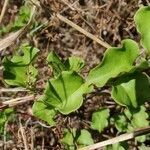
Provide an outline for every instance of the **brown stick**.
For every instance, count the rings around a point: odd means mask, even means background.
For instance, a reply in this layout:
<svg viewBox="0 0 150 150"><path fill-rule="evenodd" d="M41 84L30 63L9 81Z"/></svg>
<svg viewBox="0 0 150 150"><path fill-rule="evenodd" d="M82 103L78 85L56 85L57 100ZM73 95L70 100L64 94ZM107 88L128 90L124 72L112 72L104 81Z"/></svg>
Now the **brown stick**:
<svg viewBox="0 0 150 150"><path fill-rule="evenodd" d="M88 32L79 26L74 23L68 19L59 14L55 15L62 21L66 23L80 32L88 37L94 41L95 41L101 45L106 48L110 48L111 46L107 43L102 41L98 38L92 34Z"/></svg>
<svg viewBox="0 0 150 150"><path fill-rule="evenodd" d="M5 0L1 13L0 18L0 25L2 21L2 20L6 10L7 5L9 1L10 0Z"/></svg>
<svg viewBox="0 0 150 150"><path fill-rule="evenodd" d="M21 120L19 120L20 128L21 135L23 140L24 145L24 149L27 150L28 150L27 139L24 129L21 123Z"/></svg>
<svg viewBox="0 0 150 150"><path fill-rule="evenodd" d="M140 128L136 130L131 133L126 133L114 138L101 142L85 147L78 149L79 150L92 150L104 147L105 146L113 144L124 141L132 139L138 136L143 135L149 133L150 133L150 126L147 127L141 128Z"/></svg>
<svg viewBox="0 0 150 150"><path fill-rule="evenodd" d="M35 99L36 99L34 95L29 95L31 96L21 97L17 98L6 101L0 103L0 108L1 110L6 109L6 108L15 106L26 102L31 101Z"/></svg>

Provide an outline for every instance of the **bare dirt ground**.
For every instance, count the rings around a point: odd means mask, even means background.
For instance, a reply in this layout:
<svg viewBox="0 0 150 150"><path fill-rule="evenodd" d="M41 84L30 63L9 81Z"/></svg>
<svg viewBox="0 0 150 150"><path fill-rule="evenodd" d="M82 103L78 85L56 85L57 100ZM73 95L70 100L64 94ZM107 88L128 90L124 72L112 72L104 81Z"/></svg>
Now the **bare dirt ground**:
<svg viewBox="0 0 150 150"><path fill-rule="evenodd" d="M59 56L65 59L69 56L75 55L81 57L85 60L86 64L83 70L83 74L86 76L90 69L94 66L101 60L106 49L99 44L78 31L74 28L63 22L55 15L59 13L95 36L101 39L112 46L117 46L121 44L121 40L128 38L134 39L134 40L139 42L139 36L137 33L133 19L135 13L141 4L148 5L149 1L147 0L40 0L40 5L43 7L39 9L37 16L35 19L38 23L43 23L48 22L45 27L43 27L34 33L34 36L28 36L30 30L25 33L11 46L7 48L7 50L0 53L0 61L7 55L12 55L15 48L23 41L29 41L33 46L37 47L40 51L36 64L39 71L38 78L36 86L38 90L37 95L42 94L47 80L52 73L45 63L48 52L55 50ZM15 114L13 120L6 124L5 129L7 132L7 138L6 142L0 135L0 149L17 150L25 149L24 145L24 141L22 137L22 126L23 128L23 132L29 149L46 150L55 150L64 149L63 145L61 145L60 140L62 136L63 129L67 127L85 128L89 129L89 121L91 118L91 113L102 105L111 108L112 115L116 111L121 111L115 109L116 105L111 99L109 93L109 88L106 87L106 93L100 96L97 88L97 92L86 96L84 104L79 110L66 117L66 116L59 115L55 118L57 122L57 126L51 128L44 122L32 116L31 109L33 101L20 105L15 107ZM22 0L10 0L7 6L6 12L0 26L8 24L13 21L23 2ZM91 131L93 137L96 142L105 140L111 137L115 137L117 133L114 127L106 128L102 134ZM0 93L0 97L8 99L30 95L28 92L5 93ZM5 0L0 0L0 11L2 8ZM0 79L0 88L5 88L4 84ZM136 149L136 144L132 147ZM7 35L1 35L1 38Z"/></svg>

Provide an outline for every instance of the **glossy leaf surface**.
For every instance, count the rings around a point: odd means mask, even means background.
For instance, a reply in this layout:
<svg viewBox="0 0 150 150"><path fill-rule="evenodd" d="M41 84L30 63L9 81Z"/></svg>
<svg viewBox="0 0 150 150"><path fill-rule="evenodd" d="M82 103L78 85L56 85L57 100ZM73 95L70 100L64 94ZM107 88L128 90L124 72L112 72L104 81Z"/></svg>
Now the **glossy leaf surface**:
<svg viewBox="0 0 150 150"><path fill-rule="evenodd" d="M107 50L104 55L104 57L100 65L99 65L90 71L87 81L90 84L94 84L99 87L103 87L109 80L118 76L124 73L129 72L132 68L133 70L134 65L133 65L135 61L139 54L139 49L137 43L131 40L127 39L127 40L122 41L122 47L118 48L119 47L114 47L107 49Z"/></svg>
<svg viewBox="0 0 150 150"><path fill-rule="evenodd" d="M83 99L83 94L89 92L89 86L86 84L84 84L84 81L82 77L75 72L69 71L71 72L65 71L63 71L61 75L56 79L53 79L49 80L45 93L45 97L44 100L46 104L55 107L55 109L59 111L63 114L68 114L76 110L82 105Z"/></svg>
<svg viewBox="0 0 150 150"><path fill-rule="evenodd" d="M141 35L141 42L143 46L147 51L150 55L150 6L143 6L145 7L141 7L136 13L134 18L137 28L138 31Z"/></svg>
<svg viewBox="0 0 150 150"><path fill-rule="evenodd" d="M150 81L148 76L144 74L140 73L137 72L119 81L122 81L122 83L117 85L113 87L112 92L112 98L119 104L125 106L129 108L136 108L143 104L144 102L149 100L150 98Z"/></svg>
<svg viewBox="0 0 150 150"><path fill-rule="evenodd" d="M33 105L32 110L34 115L40 119L45 121L50 125L52 126L55 125L54 117L56 113L56 111L52 108L54 107L47 106L42 99L40 99L36 101L35 102Z"/></svg>

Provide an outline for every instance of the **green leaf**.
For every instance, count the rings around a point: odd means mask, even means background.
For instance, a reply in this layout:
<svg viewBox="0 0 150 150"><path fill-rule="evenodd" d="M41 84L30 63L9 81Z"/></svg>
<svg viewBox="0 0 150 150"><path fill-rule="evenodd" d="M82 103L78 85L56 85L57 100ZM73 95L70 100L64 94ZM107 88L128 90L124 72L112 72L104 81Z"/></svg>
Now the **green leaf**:
<svg viewBox="0 0 150 150"><path fill-rule="evenodd" d="M92 120L91 127L95 130L99 130L97 131L101 132L105 129L104 128L108 126L109 111L109 109L102 109L98 110L92 114Z"/></svg>
<svg viewBox="0 0 150 150"><path fill-rule="evenodd" d="M13 109L12 108L8 108L3 111L0 111L0 134L2 134L4 127L5 123L13 113Z"/></svg>
<svg viewBox="0 0 150 150"><path fill-rule="evenodd" d="M86 131L88 130L82 129L84 130L81 130L80 134L77 140L77 144L80 145L85 146L89 145L94 144L94 142L90 133L91 132Z"/></svg>
<svg viewBox="0 0 150 150"><path fill-rule="evenodd" d="M94 142L92 138L90 133L87 130L83 129L78 131L74 128L69 130L67 129L64 130L63 140L62 138L61 143L63 143L64 144L66 149L69 150L74 150L76 149L76 145L78 145L78 147L80 147L93 144Z"/></svg>
<svg viewBox="0 0 150 150"><path fill-rule="evenodd" d="M118 115L117 114L114 118L115 124L115 126L119 132L126 132L127 130L128 125L128 121L125 115L123 113Z"/></svg>
<svg viewBox="0 0 150 150"><path fill-rule="evenodd" d="M143 6L145 7L141 7L136 13L134 17L135 22L137 27L138 32L141 34L141 42L143 46L147 51L150 55L150 6Z"/></svg>
<svg viewBox="0 0 150 150"><path fill-rule="evenodd" d="M135 140L141 143L144 143L146 140L146 135L141 135L143 136L139 136L135 138Z"/></svg>
<svg viewBox="0 0 150 150"><path fill-rule="evenodd" d="M120 48L114 47L107 49L107 50L104 55L104 57L100 65L99 65L90 71L87 81L89 84L93 84L92 83L99 87L103 87L109 80L118 76L124 73L128 72L134 67L133 65L136 58L138 57L139 53L139 49L137 43L131 40L127 39L122 41L122 47Z"/></svg>
<svg viewBox="0 0 150 150"><path fill-rule="evenodd" d="M55 77L57 77L61 72L66 70L66 66L63 64L62 60L60 60L59 56L53 51L51 52L50 52L47 58L47 61L50 67L52 67L53 71Z"/></svg>
<svg viewBox="0 0 150 150"><path fill-rule="evenodd" d="M49 54L47 58L47 61L50 67L52 67L53 71L55 77L58 77L61 73L63 71L72 71L79 72L82 68L84 66L84 62L81 58L74 56L70 57L64 62L60 59L58 55L53 51L50 53Z"/></svg>
<svg viewBox="0 0 150 150"><path fill-rule="evenodd" d="M112 145L108 145L105 149L106 150L124 150L128 149L128 145L124 142L125 143L121 142L123 143L117 143Z"/></svg>
<svg viewBox="0 0 150 150"><path fill-rule="evenodd" d="M45 93L45 98L44 100L47 105L50 105L54 107L63 114L68 114L76 110L82 105L83 101L83 94L89 92L89 86L86 84L84 84L84 81L82 77L75 72L69 71L71 72L65 71L64 70L58 78L49 80Z"/></svg>
<svg viewBox="0 0 150 150"><path fill-rule="evenodd" d="M38 99L40 100L35 101L32 108L33 114L40 119L47 122L48 124L52 126L55 125L54 116L55 118L56 112L53 107L47 106L42 99Z"/></svg>
<svg viewBox="0 0 150 150"><path fill-rule="evenodd" d="M10 21L10 23L6 26L2 26L2 28L0 30L0 35L14 31L16 31L25 26L25 24L26 26L30 18L31 11L33 7L33 5L30 1L26 0L23 6L20 7L19 12L16 16L15 14L16 17L14 22Z"/></svg>
<svg viewBox="0 0 150 150"><path fill-rule="evenodd" d="M146 113L146 108L143 106L142 105L139 109L135 110L131 110L132 112L132 117L131 124L135 130L135 128L141 128L146 127L150 125L150 122L148 120L149 116L147 112ZM144 135L136 137L136 139L137 141L142 143L145 142L146 138L146 135Z"/></svg>
<svg viewBox="0 0 150 150"><path fill-rule="evenodd" d="M9 85L18 86L28 87L27 86L34 83L36 79L37 73L38 73L36 69L31 64L37 55L37 54L39 50L30 46L26 44L25 44L20 47L20 49L23 51L19 52L23 54L23 57L18 51L18 54L13 56L11 60L9 60L6 56L3 61L4 71L4 78L5 82Z"/></svg>
<svg viewBox="0 0 150 150"><path fill-rule="evenodd" d="M74 71L78 72L83 68L84 64L84 60L78 57L74 56L73 56L69 58L68 58L66 62L65 61L65 66L66 66L68 71L71 70L69 71Z"/></svg>
<svg viewBox="0 0 150 150"><path fill-rule="evenodd" d="M136 108L141 105L148 100L149 100L150 96L150 81L148 76L144 74L136 72L137 73L131 74L133 75L128 76L125 78L120 79L119 84L113 87L112 92L111 94L113 99L119 104L125 106L129 108Z"/></svg>
<svg viewBox="0 0 150 150"><path fill-rule="evenodd" d="M61 143L63 143L65 147L65 149L70 150L75 150L75 144L76 130L75 128L71 128L73 129L68 130L70 129L64 129L63 138L61 139Z"/></svg>
<svg viewBox="0 0 150 150"><path fill-rule="evenodd" d="M149 116L148 115L146 112L146 110L144 106L142 106L141 105L140 110L138 110L135 112L134 113L132 117L131 124L132 124L134 128L138 128L145 127L149 125L149 121L147 120Z"/></svg>

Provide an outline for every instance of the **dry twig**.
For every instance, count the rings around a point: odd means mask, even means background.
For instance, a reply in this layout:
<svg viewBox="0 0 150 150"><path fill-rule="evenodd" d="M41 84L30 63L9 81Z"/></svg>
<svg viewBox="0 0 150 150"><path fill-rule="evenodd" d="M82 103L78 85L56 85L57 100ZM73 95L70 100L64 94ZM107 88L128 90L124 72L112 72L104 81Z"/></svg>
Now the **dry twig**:
<svg viewBox="0 0 150 150"><path fill-rule="evenodd" d="M138 136L143 135L149 133L150 133L150 126L144 128L140 128L136 130L131 133L126 133L114 138L101 142L85 147L78 149L81 150L92 150L104 147L105 146L113 144L124 141L132 139Z"/></svg>
<svg viewBox="0 0 150 150"><path fill-rule="evenodd" d="M35 99L35 96L33 95L29 95L31 96L21 97L17 98L2 102L0 105L0 109L7 108L8 107L12 107L26 102L31 101Z"/></svg>
<svg viewBox="0 0 150 150"><path fill-rule="evenodd" d="M62 21L66 23L80 32L88 37L94 41L95 41L101 45L106 48L110 48L111 46L107 43L102 41L98 38L92 34L88 32L79 26L74 23L68 19L59 14L57 14L57 17Z"/></svg>
<svg viewBox="0 0 150 150"><path fill-rule="evenodd" d="M0 93L3 92L25 92L30 91L28 89L19 87L17 88L4 88L0 89Z"/></svg>
<svg viewBox="0 0 150 150"><path fill-rule="evenodd" d="M7 5L9 1L10 0L5 0L1 13L0 18L0 25L2 21L2 20L6 10Z"/></svg>
<svg viewBox="0 0 150 150"><path fill-rule="evenodd" d="M24 149L27 150L28 150L27 140L26 137L25 132L20 120L19 119L20 126L20 130L23 141L24 145Z"/></svg>

